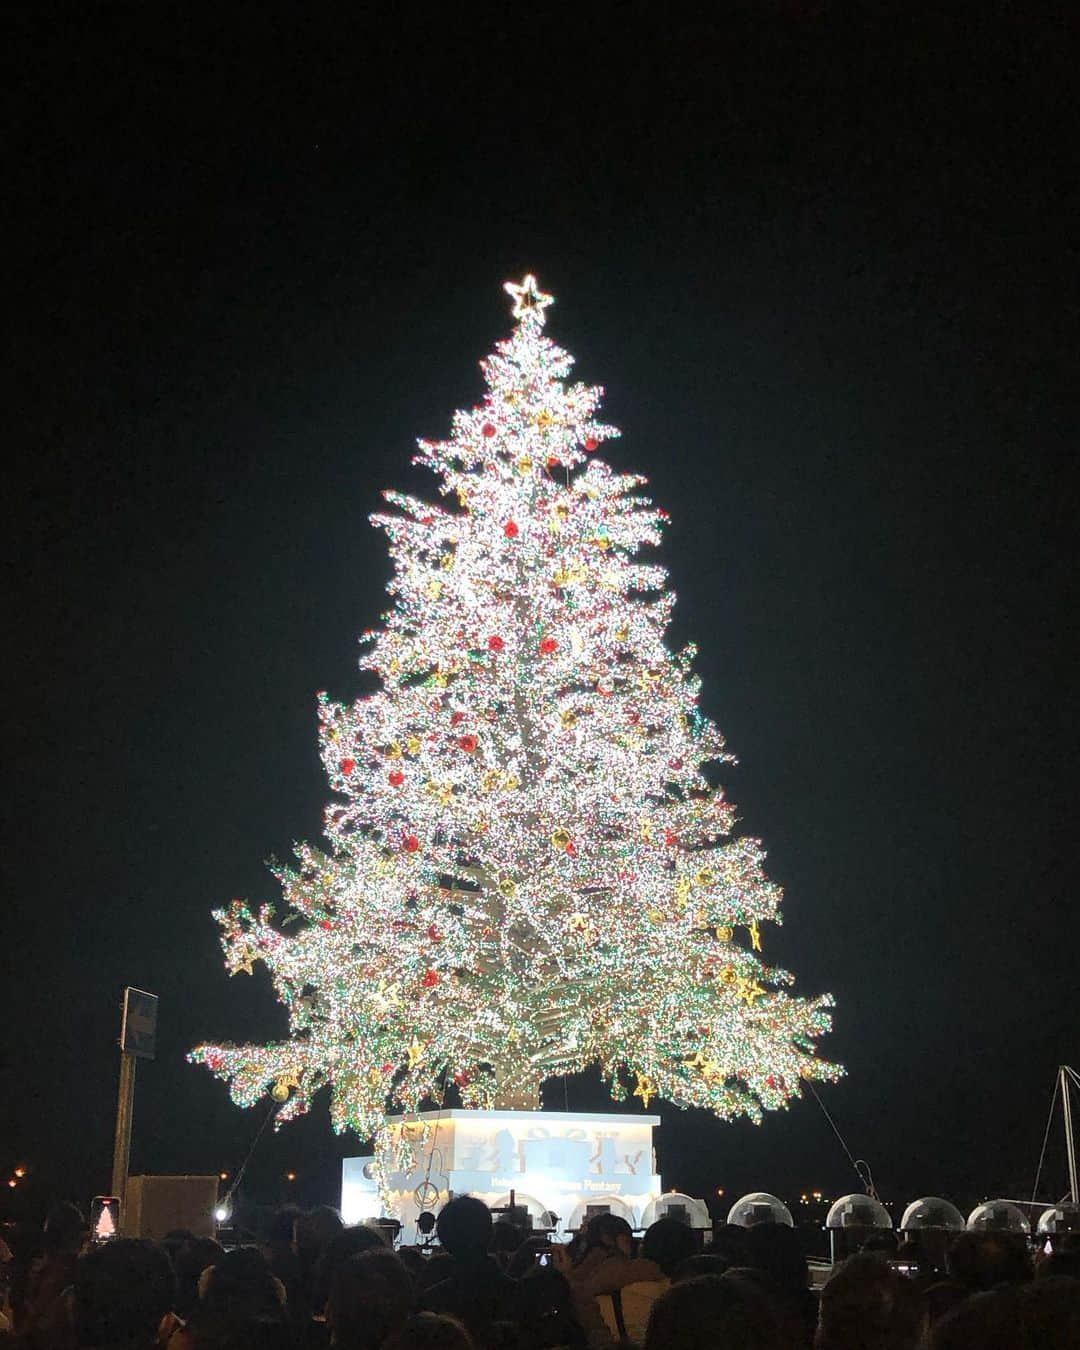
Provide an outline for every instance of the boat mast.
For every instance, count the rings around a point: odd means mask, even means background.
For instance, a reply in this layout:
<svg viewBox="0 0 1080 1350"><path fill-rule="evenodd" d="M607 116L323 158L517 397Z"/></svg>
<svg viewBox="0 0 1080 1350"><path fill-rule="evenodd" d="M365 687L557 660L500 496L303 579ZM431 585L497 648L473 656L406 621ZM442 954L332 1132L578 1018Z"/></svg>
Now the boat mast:
<svg viewBox="0 0 1080 1350"><path fill-rule="evenodd" d="M1070 1086L1070 1072L1067 1066L1062 1065L1059 1069L1060 1085L1062 1096L1066 1149L1069 1177L1071 1205L1080 1205L1080 1187L1078 1183L1077 1163L1071 1106Z"/></svg>

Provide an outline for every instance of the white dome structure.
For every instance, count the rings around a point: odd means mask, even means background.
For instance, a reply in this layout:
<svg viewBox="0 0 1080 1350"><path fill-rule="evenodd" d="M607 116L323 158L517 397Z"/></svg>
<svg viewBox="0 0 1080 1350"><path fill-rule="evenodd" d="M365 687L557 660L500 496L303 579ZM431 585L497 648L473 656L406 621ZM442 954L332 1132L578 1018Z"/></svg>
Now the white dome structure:
<svg viewBox="0 0 1080 1350"><path fill-rule="evenodd" d="M1045 1209L1038 1219L1036 1232L1040 1236L1062 1233L1080 1232L1080 1207L1068 1204Z"/></svg>
<svg viewBox="0 0 1080 1350"><path fill-rule="evenodd" d="M975 1231L1012 1232L1026 1235L1030 1233L1030 1224L1018 1206L1006 1200L993 1200L977 1206L968 1217L966 1228Z"/></svg>
<svg viewBox="0 0 1080 1350"><path fill-rule="evenodd" d="M642 1227L647 1228L653 1223L664 1217L674 1217L686 1223L693 1229L709 1230L713 1226L705 1201L677 1192L670 1192L660 1196L649 1202L642 1217Z"/></svg>
<svg viewBox="0 0 1080 1350"><path fill-rule="evenodd" d="M833 1203L828 1212L825 1224L827 1230L855 1228L891 1230L893 1226L891 1218L882 1204L872 1197L863 1193L853 1193L842 1197Z"/></svg>
<svg viewBox="0 0 1080 1350"><path fill-rule="evenodd" d="M637 1227L637 1216L632 1208L616 1195L584 1195L576 1198L569 1218L564 1225L565 1231L576 1232L585 1227L590 1216L589 1209L601 1212L605 1209L610 1213L624 1219L633 1227Z"/></svg>
<svg viewBox="0 0 1080 1350"><path fill-rule="evenodd" d="M957 1207L950 1202L940 1197L924 1197L910 1203L905 1209L899 1225L901 1231L935 1230L962 1231L965 1226L964 1217Z"/></svg>
<svg viewBox="0 0 1080 1350"><path fill-rule="evenodd" d="M768 1193L758 1192L745 1195L735 1202L728 1214L727 1219L728 1224L749 1228L759 1223L770 1222L781 1224L794 1228L794 1221L790 1211L784 1203L776 1197Z"/></svg>

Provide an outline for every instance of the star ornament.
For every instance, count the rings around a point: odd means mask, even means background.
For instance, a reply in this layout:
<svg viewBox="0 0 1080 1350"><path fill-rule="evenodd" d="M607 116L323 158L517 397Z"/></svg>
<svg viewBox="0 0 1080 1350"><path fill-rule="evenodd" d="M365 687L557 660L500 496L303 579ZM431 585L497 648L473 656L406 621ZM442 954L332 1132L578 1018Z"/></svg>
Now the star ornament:
<svg viewBox="0 0 1080 1350"><path fill-rule="evenodd" d="M641 1099L644 1108L648 1109L649 1103L657 1094L656 1086L649 1076L638 1073L636 1086L632 1095Z"/></svg>
<svg viewBox="0 0 1080 1350"><path fill-rule="evenodd" d="M766 991L756 980L744 977L738 981L736 993L750 1007L754 1007L757 999L765 995Z"/></svg>
<svg viewBox="0 0 1080 1350"><path fill-rule="evenodd" d="M705 1082L710 1085L718 1081L724 1076L720 1064L714 1059L705 1055L700 1051L689 1063L700 1075Z"/></svg>
<svg viewBox="0 0 1080 1350"><path fill-rule="evenodd" d="M533 315L541 325L545 322L544 310L554 302L554 296L539 291L535 275L527 274L520 283L506 282L503 289L514 299L512 313L514 318L519 320Z"/></svg>

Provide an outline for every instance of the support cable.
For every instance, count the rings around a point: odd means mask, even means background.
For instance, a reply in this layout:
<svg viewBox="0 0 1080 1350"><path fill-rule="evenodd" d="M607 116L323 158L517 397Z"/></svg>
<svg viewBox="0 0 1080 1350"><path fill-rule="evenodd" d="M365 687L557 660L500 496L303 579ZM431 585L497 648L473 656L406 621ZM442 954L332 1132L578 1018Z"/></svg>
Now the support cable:
<svg viewBox="0 0 1080 1350"><path fill-rule="evenodd" d="M874 1199L878 1199L869 1164L864 1160L855 1158L810 1079L805 1079L805 1084L815 1099L835 1135L866 1193Z"/></svg>
<svg viewBox="0 0 1080 1350"><path fill-rule="evenodd" d="M1053 1092L1037 1169L1033 1183L1031 1203L1035 1203L1044 1162L1060 1085L1060 1075L1055 1075Z"/></svg>

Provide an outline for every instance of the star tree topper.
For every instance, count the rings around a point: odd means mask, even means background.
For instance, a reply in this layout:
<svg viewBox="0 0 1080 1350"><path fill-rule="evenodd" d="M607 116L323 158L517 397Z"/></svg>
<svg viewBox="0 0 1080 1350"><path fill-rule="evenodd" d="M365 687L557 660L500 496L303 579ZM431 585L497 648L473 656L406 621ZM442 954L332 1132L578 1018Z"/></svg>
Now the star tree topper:
<svg viewBox="0 0 1080 1350"><path fill-rule="evenodd" d="M532 274L526 274L521 283L506 282L503 289L514 299L512 314L515 319L521 319L528 315L534 315L542 325L545 320L544 310L554 302L553 295L539 291L536 277Z"/></svg>

